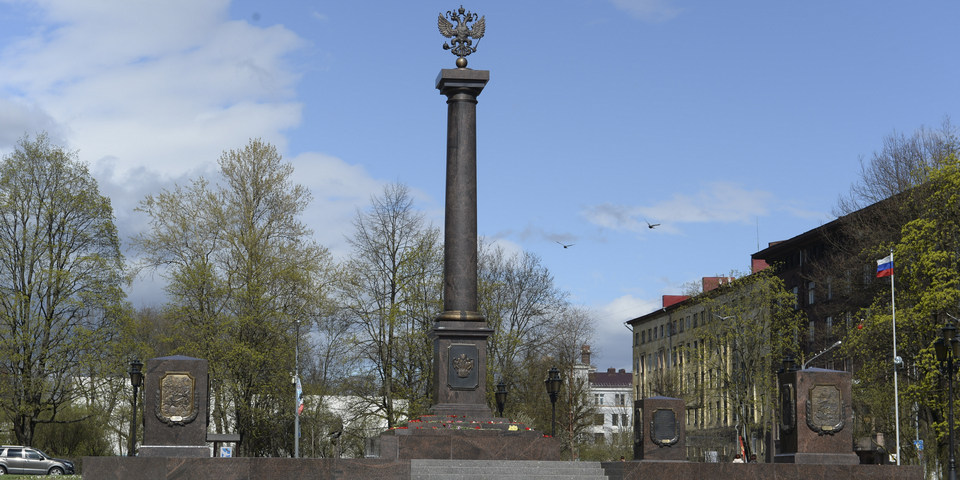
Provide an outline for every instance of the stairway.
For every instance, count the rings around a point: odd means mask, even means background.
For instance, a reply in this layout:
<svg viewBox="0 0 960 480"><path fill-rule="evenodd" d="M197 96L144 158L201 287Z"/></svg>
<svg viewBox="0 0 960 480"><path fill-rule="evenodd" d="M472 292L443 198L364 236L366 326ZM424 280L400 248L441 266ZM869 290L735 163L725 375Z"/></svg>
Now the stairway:
<svg viewBox="0 0 960 480"><path fill-rule="evenodd" d="M486 480L490 479L507 480L576 480L586 479L603 480L607 479L599 462L542 461L502 460L447 460L415 459L411 462L411 480Z"/></svg>

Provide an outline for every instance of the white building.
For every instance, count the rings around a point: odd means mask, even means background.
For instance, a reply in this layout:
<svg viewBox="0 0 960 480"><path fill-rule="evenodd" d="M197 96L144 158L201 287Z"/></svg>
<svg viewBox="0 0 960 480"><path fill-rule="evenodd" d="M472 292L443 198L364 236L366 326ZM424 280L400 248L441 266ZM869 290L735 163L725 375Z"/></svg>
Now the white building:
<svg viewBox="0 0 960 480"><path fill-rule="evenodd" d="M581 352L581 362L574 366L574 374L579 380L588 382L587 401L591 402L596 411L593 423L587 430L594 438L598 442L602 441L610 443L618 439L628 442L632 442L633 424L632 420L633 402L632 387L633 377L631 372L627 372L623 369L608 368L605 372L597 372L597 368L590 364L590 345L583 345Z"/></svg>

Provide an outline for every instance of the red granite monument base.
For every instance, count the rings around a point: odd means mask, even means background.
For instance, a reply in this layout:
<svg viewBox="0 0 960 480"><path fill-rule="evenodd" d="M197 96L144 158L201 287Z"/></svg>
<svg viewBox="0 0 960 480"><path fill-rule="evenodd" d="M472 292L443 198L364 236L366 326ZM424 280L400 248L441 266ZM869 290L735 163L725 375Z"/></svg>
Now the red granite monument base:
<svg viewBox="0 0 960 480"><path fill-rule="evenodd" d="M425 416L408 422L405 426L390 430L379 437L379 458L386 460L401 459L450 459L473 460L560 460L560 444L558 440L518 423L501 418L472 418L461 416Z"/></svg>

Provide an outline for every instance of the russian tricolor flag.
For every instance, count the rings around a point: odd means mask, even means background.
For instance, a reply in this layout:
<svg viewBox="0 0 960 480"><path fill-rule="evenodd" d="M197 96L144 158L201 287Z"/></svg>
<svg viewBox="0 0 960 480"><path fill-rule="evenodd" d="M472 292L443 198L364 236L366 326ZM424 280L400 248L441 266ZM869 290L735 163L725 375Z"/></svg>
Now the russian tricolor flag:
<svg viewBox="0 0 960 480"><path fill-rule="evenodd" d="M296 376L296 386L297 408L297 416L301 415L304 408L303 396L303 392L299 376Z"/></svg>
<svg viewBox="0 0 960 480"><path fill-rule="evenodd" d="M886 257L877 261L877 278L891 276L893 275L893 258L892 253Z"/></svg>

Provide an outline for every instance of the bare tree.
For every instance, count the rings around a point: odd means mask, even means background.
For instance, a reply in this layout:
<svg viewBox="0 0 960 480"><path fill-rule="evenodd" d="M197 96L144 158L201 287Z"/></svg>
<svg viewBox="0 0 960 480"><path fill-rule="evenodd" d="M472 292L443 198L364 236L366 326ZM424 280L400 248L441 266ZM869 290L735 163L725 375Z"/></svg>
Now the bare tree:
<svg viewBox="0 0 960 480"><path fill-rule="evenodd" d="M556 330L556 323L567 306L565 293L554 285L552 275L537 256L527 252L507 255L501 247L481 242L478 273L479 279L478 293L481 312L494 332L488 342L488 356L492 362L490 373L512 380L524 373L518 364L549 353L549 339Z"/></svg>
<svg viewBox="0 0 960 480"><path fill-rule="evenodd" d="M344 269L340 295L357 329L356 339L366 364L378 380L378 393L369 400L382 408L389 428L395 425L399 416L394 401L399 395L408 400L408 408L426 409L425 399L429 398L430 366L432 347L427 337L433 318L439 311L439 293L442 271L438 229L426 224L421 214L414 210L412 198L407 187L401 184L390 184L385 187L382 195L372 199L370 210L356 213L354 236L348 239L355 251ZM426 412L406 411L408 415Z"/></svg>
<svg viewBox="0 0 960 480"><path fill-rule="evenodd" d="M946 118L939 129L933 130L922 127L909 136L895 132L883 138L881 149L873 153L869 160L861 159L861 171L859 180L853 184L848 195L839 199L836 215L842 216L897 195L923 183L929 178L930 169L937 169L953 159L960 149L960 142L957 135L957 129Z"/></svg>

